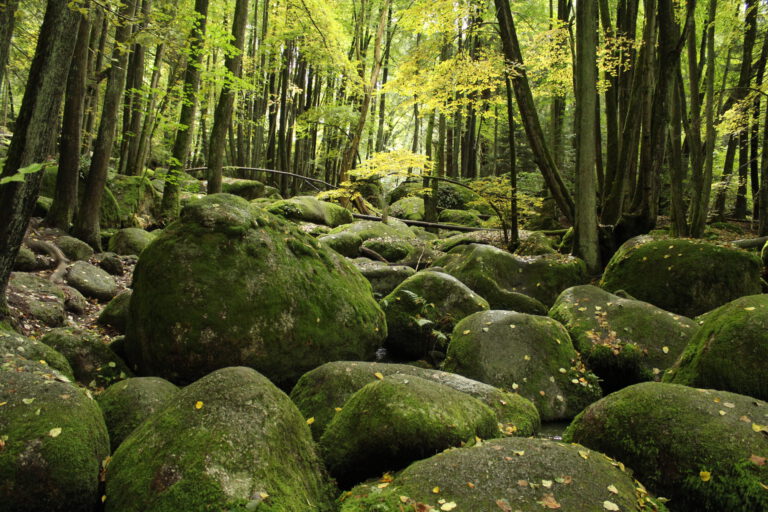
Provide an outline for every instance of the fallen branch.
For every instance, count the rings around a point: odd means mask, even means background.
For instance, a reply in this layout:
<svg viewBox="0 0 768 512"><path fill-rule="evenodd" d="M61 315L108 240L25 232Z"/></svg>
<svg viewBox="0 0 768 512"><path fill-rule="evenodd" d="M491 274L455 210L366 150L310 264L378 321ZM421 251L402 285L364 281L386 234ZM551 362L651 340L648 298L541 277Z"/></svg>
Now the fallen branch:
<svg viewBox="0 0 768 512"><path fill-rule="evenodd" d="M736 240L729 243L743 249L749 249L762 248L768 240L768 236L756 238Z"/></svg>

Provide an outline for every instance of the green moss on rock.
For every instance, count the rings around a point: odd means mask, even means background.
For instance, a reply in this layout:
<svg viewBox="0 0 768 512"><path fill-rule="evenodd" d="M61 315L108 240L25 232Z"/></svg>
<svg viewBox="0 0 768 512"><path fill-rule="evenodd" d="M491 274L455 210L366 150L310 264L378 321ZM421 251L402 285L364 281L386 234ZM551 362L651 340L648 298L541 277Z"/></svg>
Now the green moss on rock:
<svg viewBox="0 0 768 512"><path fill-rule="evenodd" d="M318 458L306 423L288 397L256 371L240 366L217 371L184 388L138 427L116 451L107 470L106 512L174 512L192 510L226 510L235 511L264 510L272 512L331 511L333 490Z"/></svg>
<svg viewBox="0 0 768 512"><path fill-rule="evenodd" d="M363 242L361 247L375 252L380 255L389 262L397 262L407 257L410 253L414 251L414 247L409 240L387 237L369 238Z"/></svg>
<svg viewBox="0 0 768 512"><path fill-rule="evenodd" d="M83 261L76 261L68 268L65 279L68 284L86 296L105 302L110 300L116 295L118 290L117 283L111 275L102 269Z"/></svg>
<svg viewBox="0 0 768 512"><path fill-rule="evenodd" d="M563 326L551 318L506 311L488 311L472 314L456 324L443 369L504 389L517 392L534 403L544 421L572 418L587 405L600 398L601 392L595 376L586 370L571 342L569 335Z"/></svg>
<svg viewBox="0 0 768 512"><path fill-rule="evenodd" d="M565 326L588 368L595 372L603 382L602 386L605 391L613 391L634 383L649 380L660 380L664 370L672 366L698 329L698 325L691 319L665 311L645 302L622 298L590 285L568 288L559 297L549 312L550 316Z"/></svg>
<svg viewBox="0 0 768 512"><path fill-rule="evenodd" d="M433 265L441 267L487 299L493 308L523 311L522 307L529 307L523 312L540 313L541 309L534 304L526 305L517 294L523 294L536 300L548 307L552 305L561 291L573 285L584 284L587 280L586 267L580 259L569 256L554 254L535 256L517 256L492 246L481 244L471 244L454 247L449 253L435 261Z"/></svg>
<svg viewBox="0 0 768 512"><path fill-rule="evenodd" d="M327 363L303 375L291 392L291 397L306 418L315 418L310 426L315 438L319 438L335 415L342 410L347 400L357 391L367 384L376 381L379 374L385 377L393 375L414 376L440 383L453 389L467 394L481 401L494 411L501 432L506 435L529 436L536 433L540 425L539 413L531 402L517 394L505 392L492 386L452 373L400 364L345 361Z"/></svg>
<svg viewBox="0 0 768 512"><path fill-rule="evenodd" d="M110 251L120 255L139 255L143 250L157 236L140 228L125 228L117 231L109 240L108 246Z"/></svg>
<svg viewBox="0 0 768 512"><path fill-rule="evenodd" d="M68 259L72 261L81 260L87 261L94 253L93 249L86 243L76 238L69 236L61 236L56 239L55 243L61 250Z"/></svg>
<svg viewBox="0 0 768 512"><path fill-rule="evenodd" d="M555 509L572 512L602 512L609 510L655 512L667 510L645 494L642 485L633 480L629 473L621 470L617 463L597 452L591 451L579 445L567 445L541 439L508 438L488 441L470 447L451 449L427 459L414 463L397 476L391 484L383 488L376 484L363 484L354 488L344 496L340 512L391 512L433 510L452 510L445 505L454 504L456 511L505 511L538 512Z"/></svg>
<svg viewBox="0 0 768 512"><path fill-rule="evenodd" d="M109 432L112 451L114 452L125 439L149 416L164 406L166 402L176 395L179 390L175 385L163 379L155 377L137 377L120 381L110 386L96 398L99 405L104 414L105 422Z"/></svg>
<svg viewBox="0 0 768 512"><path fill-rule="evenodd" d="M97 318L97 323L104 326L111 326L121 334L126 332L130 301L132 291L127 289L117 295L106 305Z"/></svg>
<svg viewBox="0 0 768 512"><path fill-rule="evenodd" d="M305 372L329 360L350 359L372 359L386 335L385 317L372 296L370 285L353 265L332 251L325 249L290 223L250 205L243 198L217 193L190 204L182 210L181 219L167 228L142 254L134 273L134 292L131 299L126 348L131 362L145 374L161 376L177 383L188 383L216 369L234 365L246 365L259 370L279 385L290 386Z"/></svg>
<svg viewBox="0 0 768 512"><path fill-rule="evenodd" d="M71 366L76 380L85 386L92 388L103 388L115 382L132 376L132 372L121 358L117 355L95 334L84 330L73 328L58 328L50 331L42 338L42 342L56 350L64 356Z"/></svg>
<svg viewBox="0 0 768 512"><path fill-rule="evenodd" d="M61 289L49 280L34 274L22 272L13 272L9 280L7 298L8 304L17 308L32 318L39 320L49 327L55 327L63 325L65 320L65 294Z"/></svg>
<svg viewBox="0 0 768 512"><path fill-rule="evenodd" d="M347 209L335 204L319 200L312 196L297 196L289 199L276 201L267 209L270 213L281 216L287 219L305 221L334 227L353 222L352 213Z"/></svg>
<svg viewBox="0 0 768 512"><path fill-rule="evenodd" d="M5 355L10 354L46 365L56 370L69 379L74 380L74 376L72 368L66 358L60 353L53 348L37 340L25 337L13 331L4 328L0 324L0 355Z"/></svg>
<svg viewBox="0 0 768 512"><path fill-rule="evenodd" d="M634 471L635 475L653 492L671 499L670 508L679 512L719 511L755 511L768 509L768 495L762 483L768 481L768 466L751 460L752 455L765 456L768 452L768 438L762 430L767 422L768 404L750 397L722 391L696 389L680 385L659 383L640 383L609 395L589 407L575 419L564 435L566 441L578 442L620 460Z"/></svg>
<svg viewBox="0 0 768 512"><path fill-rule="evenodd" d="M345 487L388 470L399 469L416 460L432 455L452 446L457 446L476 437L487 439L500 436L495 415L491 409L475 398L438 383L412 376L392 375L366 385L352 395L339 413L335 415L320 439L320 447L323 458L331 474Z"/></svg>
<svg viewBox="0 0 768 512"><path fill-rule="evenodd" d="M380 298L389 294L401 283L406 279L415 274L415 270L410 267L402 265L389 265L383 262L369 260L364 258L352 261L362 274L371 284L374 295Z"/></svg>
<svg viewBox="0 0 768 512"><path fill-rule="evenodd" d="M641 236L632 239L623 244L609 262L606 268L600 286L609 291L623 290L640 300L649 302L665 310L691 317L697 316L742 296L761 293L760 280L761 264L758 256L743 250L696 240Z"/></svg>
<svg viewBox="0 0 768 512"><path fill-rule="evenodd" d="M410 196L412 197L405 197L394 202L389 207L389 214L396 218L410 220L423 220L425 211L424 200L423 198Z"/></svg>
<svg viewBox="0 0 768 512"><path fill-rule="evenodd" d="M380 302L387 318L388 335L385 345L393 355L406 359L418 359L425 356L432 350L444 351L448 345L446 335L451 333L456 322L470 314L489 309L488 302L454 277L445 273L428 271L421 271L405 280Z"/></svg>
<svg viewBox="0 0 768 512"><path fill-rule="evenodd" d="M102 415L96 403L81 390L65 381L47 366L15 356L2 356L0 366L0 438L4 442L0 453L0 509L17 512L92 512L99 504L99 473L102 462L109 454L109 439Z"/></svg>
<svg viewBox="0 0 768 512"><path fill-rule="evenodd" d="M754 295L737 299L700 317L701 326L675 365L664 377L664 381L696 387L704 387L735 392L764 400L768 399L768 380L765 373L768 362L768 295Z"/></svg>
<svg viewBox="0 0 768 512"><path fill-rule="evenodd" d="M238 196L250 201L267 196L265 184L256 180L247 180L227 178L222 185L222 192Z"/></svg>
<svg viewBox="0 0 768 512"><path fill-rule="evenodd" d="M364 241L373 238L386 238L415 239L416 235L410 230L406 224L390 217L387 222L369 221L357 221L350 224L338 227L332 230L330 234L345 233L352 233L360 237Z"/></svg>
<svg viewBox="0 0 768 512"><path fill-rule="evenodd" d="M480 227L482 224L482 220L477 213L471 211L455 209L446 209L441 211L438 217L439 222L449 224L472 227Z"/></svg>

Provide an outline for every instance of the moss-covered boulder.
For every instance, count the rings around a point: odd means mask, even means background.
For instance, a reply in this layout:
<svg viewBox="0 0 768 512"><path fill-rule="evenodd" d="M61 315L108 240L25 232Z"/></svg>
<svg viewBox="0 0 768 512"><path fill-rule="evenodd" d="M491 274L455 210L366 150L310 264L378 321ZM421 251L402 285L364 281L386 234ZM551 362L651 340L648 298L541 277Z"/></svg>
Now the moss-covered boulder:
<svg viewBox="0 0 768 512"><path fill-rule="evenodd" d="M116 295L118 290L117 283L111 275L102 269L83 261L77 261L69 267L65 276L66 282L84 295L105 302L110 300Z"/></svg>
<svg viewBox="0 0 768 512"><path fill-rule="evenodd" d="M85 386L92 388L103 388L115 382L132 376L132 372L121 358L114 353L98 336L91 332L75 328L57 328L48 332L41 340L45 344L51 347L63 355L67 360L72 368L75 379Z"/></svg>
<svg viewBox="0 0 768 512"><path fill-rule="evenodd" d="M351 233L357 235L363 241L374 238L413 239L417 236L411 231L407 225L397 219L389 218L387 222L371 221L358 221L345 225L334 228L330 234L345 233Z"/></svg>
<svg viewBox="0 0 768 512"><path fill-rule="evenodd" d="M156 236L156 235L140 228L126 228L118 230L110 239L108 246L109 250L119 255L139 255L143 250Z"/></svg>
<svg viewBox="0 0 768 512"><path fill-rule="evenodd" d="M100 502L99 474L102 463L109 454L109 439L102 415L95 401L78 388L67 382L48 366L15 356L0 356L0 362L0 468L0 509L17 512L93 512Z"/></svg>
<svg viewBox="0 0 768 512"><path fill-rule="evenodd" d="M109 432L111 449L113 453L119 446L145 419L165 405L165 403L177 394L179 390L175 385L163 379L155 377L137 377L120 381L110 386L96 398L99 405L104 414L105 423Z"/></svg>
<svg viewBox="0 0 768 512"><path fill-rule="evenodd" d="M425 212L424 199L420 197L410 196L409 197L405 197L394 202L389 206L389 214L396 218L408 220L423 220Z"/></svg>
<svg viewBox="0 0 768 512"><path fill-rule="evenodd" d="M410 267L402 265L389 265L383 262L369 260L365 258L361 258L353 261L355 265L371 284L374 295L380 298L389 294L401 283L406 279L415 274L415 270Z"/></svg>
<svg viewBox="0 0 768 512"><path fill-rule="evenodd" d="M122 276L125 272L125 267L121 258L114 253L110 252L98 253L95 260L98 266L113 276Z"/></svg>
<svg viewBox="0 0 768 512"><path fill-rule="evenodd" d="M722 391L696 389L680 385L660 383L640 383L616 392L593 404L575 419L564 435L565 440L580 443L620 460L634 471L635 476L647 485L651 491L671 499L670 507L677 512L768 510L768 495L764 482L768 481L768 468L764 457L768 456L767 416L768 404L750 397Z"/></svg>
<svg viewBox="0 0 768 512"><path fill-rule="evenodd" d="M86 261L94 254L94 250L86 243L78 239L71 236L61 236L56 239L55 243L61 250L66 257L71 261L83 260Z"/></svg>
<svg viewBox="0 0 768 512"><path fill-rule="evenodd" d="M276 201L267 209L270 213L281 216L287 219L304 221L334 227L353 222L352 213L347 209L341 206L331 203L319 200L312 196L297 196L289 199Z"/></svg>
<svg viewBox="0 0 768 512"><path fill-rule="evenodd" d="M443 369L508 390L515 391L534 402L544 421L572 418L588 405L601 397L601 391L595 376L586 370L564 327L551 318L508 311L487 311L473 314L458 323L455 327Z"/></svg>
<svg viewBox="0 0 768 512"><path fill-rule="evenodd" d="M117 331L122 334L126 332L130 301L132 291L127 289L117 295L106 305L97 318L97 323L101 325L113 327Z"/></svg>
<svg viewBox="0 0 768 512"><path fill-rule="evenodd" d="M145 249L135 269L126 342L130 361L145 374L161 376L177 383L190 382L218 368L235 365L246 365L259 370L279 385L290 386L305 372L329 360L372 359L386 335L386 318L372 296L370 285L354 266L336 253L322 247L312 238L300 232L293 224L250 205L242 198L224 194L216 194L191 203L182 210L180 220L171 225Z"/></svg>
<svg viewBox="0 0 768 512"><path fill-rule="evenodd" d="M60 288L49 280L34 274L22 272L13 272L10 278L7 291L7 301L9 305L18 309L28 317L37 320L50 327L55 327L63 325L65 320L65 304L66 296Z"/></svg>
<svg viewBox="0 0 768 512"><path fill-rule="evenodd" d="M676 364L664 376L664 381L689 386L710 388L735 392L768 401L768 380L765 373L768 366L768 295L754 295L737 299L700 317L701 325Z"/></svg>
<svg viewBox="0 0 768 512"><path fill-rule="evenodd" d="M441 211L438 217L438 221L441 223L472 227L480 227L482 224L482 220L476 212L456 209L446 209Z"/></svg>
<svg viewBox="0 0 768 512"><path fill-rule="evenodd" d="M14 261L13 270L25 272L32 272L48 268L48 266L42 259L38 259L35 253L30 249L25 246L20 246L19 251Z"/></svg>
<svg viewBox="0 0 768 512"><path fill-rule="evenodd" d="M541 232L534 231L532 232L525 232L521 233L520 242L518 246L515 250L515 254L522 256L534 256L557 253L557 244L552 238Z"/></svg>
<svg viewBox="0 0 768 512"><path fill-rule="evenodd" d="M495 415L489 407L473 397L438 383L413 376L391 375L375 382L367 384L349 398L341 411L334 416L320 439L321 454L331 474L345 487L390 470L399 469L418 459L430 456L452 446L457 446L476 437L486 439L500 436Z"/></svg>
<svg viewBox="0 0 768 512"><path fill-rule="evenodd" d="M440 266L488 300L492 308L537 313L541 311L522 310L526 305L517 294L522 294L535 299L549 308L564 289L587 282L586 266L580 259L570 256L555 254L549 254L537 256L517 256L492 246L481 244L469 244L456 247L434 262L434 266Z"/></svg>
<svg viewBox="0 0 768 512"><path fill-rule="evenodd" d="M478 399L494 411L502 433L507 435L530 436L537 432L540 425L539 413L531 402L517 394L506 392L492 386L452 373L399 364L345 361L327 363L303 375L291 392L291 397L305 417L312 420L310 425L314 438L319 438L335 415L342 410L347 400L356 392L368 383L375 382L380 376L385 377L393 375L414 376L439 383Z"/></svg>
<svg viewBox="0 0 768 512"><path fill-rule="evenodd" d="M222 184L222 192L242 197L245 199L250 201L267 196L265 184L256 180L251 180L226 178Z"/></svg>
<svg viewBox="0 0 768 512"><path fill-rule="evenodd" d="M106 512L213 510L267 510L275 512L332 511L332 490L314 446L306 423L290 399L263 376L250 368L234 367L216 371L183 389L133 431L114 454L107 471Z"/></svg>
<svg viewBox="0 0 768 512"><path fill-rule="evenodd" d="M100 225L102 229L139 226L150 224L157 214L161 200L161 194L153 185L149 177L145 175L139 176L131 176L119 174L111 174L108 180L101 208L100 219Z"/></svg>
<svg viewBox="0 0 768 512"><path fill-rule="evenodd" d="M482 203L482 199L476 192L463 186L446 182L439 182L437 187L437 205L439 209L466 209L471 202L474 207L475 203ZM390 193L390 200L393 204L405 197L410 196L417 196L423 193L423 181L420 179L403 182Z"/></svg>
<svg viewBox="0 0 768 512"><path fill-rule="evenodd" d="M333 250L346 257L355 258L359 256L359 252L363 239L355 233L343 231L344 232L333 233L320 236L317 240L320 244Z"/></svg>
<svg viewBox="0 0 768 512"><path fill-rule="evenodd" d="M52 368L71 380L75 380L72 368L66 358L60 353L53 348L37 340L23 336L13 331L6 329L0 323L0 355L13 355L33 361Z"/></svg>
<svg viewBox="0 0 768 512"><path fill-rule="evenodd" d="M625 242L607 264L600 286L609 291L623 290L639 300L647 301L665 310L691 317L697 316L742 296L760 293L761 262L757 255L734 247L721 246L698 240L681 239L640 236Z"/></svg>
<svg viewBox="0 0 768 512"><path fill-rule="evenodd" d="M508 438L488 441L463 448L452 449L411 465L386 486L375 483L366 483L352 489L341 504L341 512L398 512L405 510L501 511L538 512L556 509L571 512L604 512L609 510L656 512L667 510L646 495L645 489L615 462L599 453L577 445L567 445L543 439Z"/></svg>
<svg viewBox="0 0 768 512"><path fill-rule="evenodd" d="M649 303L620 297L588 284L567 289L559 297L549 312L550 316L564 325L586 365L602 380L602 387L607 393L635 383L650 380L661 380L664 370L672 366L698 329L696 322L685 317L665 311Z"/></svg>
<svg viewBox="0 0 768 512"><path fill-rule="evenodd" d="M369 238L361 244L361 248L372 251L381 256L389 262L398 262L407 257L410 253L414 251L414 246L406 239L386 237Z"/></svg>
<svg viewBox="0 0 768 512"><path fill-rule="evenodd" d="M380 302L387 318L388 336L384 345L394 356L406 359L418 359L424 357L432 350L446 351L449 335L458 321L470 314L489 309L488 302L454 277L445 273L429 271L420 271L404 281Z"/></svg>

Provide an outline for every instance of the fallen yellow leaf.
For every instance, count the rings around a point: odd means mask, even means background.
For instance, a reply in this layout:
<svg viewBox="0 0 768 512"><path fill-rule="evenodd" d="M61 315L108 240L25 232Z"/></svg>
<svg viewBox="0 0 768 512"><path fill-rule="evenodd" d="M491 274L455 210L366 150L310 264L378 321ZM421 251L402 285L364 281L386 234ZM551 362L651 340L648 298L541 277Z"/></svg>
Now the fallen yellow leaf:
<svg viewBox="0 0 768 512"><path fill-rule="evenodd" d="M589 452L584 450L579 450L579 455L585 460L589 458Z"/></svg>
<svg viewBox="0 0 768 512"><path fill-rule="evenodd" d="M204 404L202 401L197 401L194 405L195 409L199 410L202 409L202 408Z"/></svg>
<svg viewBox="0 0 768 512"><path fill-rule="evenodd" d="M309 426L315 422L315 418L313 417L311 417L306 420L306 422Z"/></svg>
<svg viewBox="0 0 768 512"><path fill-rule="evenodd" d="M440 488L437 486L436 486L432 489L432 493L437 494L440 492Z"/></svg>
<svg viewBox="0 0 768 512"><path fill-rule="evenodd" d="M699 474L700 478L703 482L707 482L710 481L711 477L711 473L707 471L701 471Z"/></svg>
<svg viewBox="0 0 768 512"><path fill-rule="evenodd" d="M603 502L603 506L605 510L612 511L618 511L620 510L619 506L612 502L607 500Z"/></svg>
<svg viewBox="0 0 768 512"><path fill-rule="evenodd" d="M613 493L618 495L619 493L617 488L613 485L609 485L607 488L609 492Z"/></svg>
<svg viewBox="0 0 768 512"><path fill-rule="evenodd" d="M58 427L51 429L48 434L50 437L55 438L59 436L62 432L62 428Z"/></svg>
<svg viewBox="0 0 768 512"><path fill-rule="evenodd" d="M381 372L375 372L374 375L377 379L382 380L385 378Z"/></svg>
<svg viewBox="0 0 768 512"><path fill-rule="evenodd" d="M448 502L441 505L440 509L443 511L449 511L454 510L457 506L458 505L454 502Z"/></svg>

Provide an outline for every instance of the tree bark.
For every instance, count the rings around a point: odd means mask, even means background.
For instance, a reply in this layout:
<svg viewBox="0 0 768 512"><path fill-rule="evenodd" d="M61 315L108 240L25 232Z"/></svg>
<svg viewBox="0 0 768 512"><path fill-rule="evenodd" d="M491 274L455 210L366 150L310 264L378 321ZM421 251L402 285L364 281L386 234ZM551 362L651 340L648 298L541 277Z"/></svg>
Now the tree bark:
<svg viewBox="0 0 768 512"><path fill-rule="evenodd" d="M4 72L9 58L9 54L13 32L15 27L15 14L18 7L18 0L5 0L0 3L0 84L2 84L5 77Z"/></svg>
<svg viewBox="0 0 768 512"><path fill-rule="evenodd" d="M197 19L188 37L190 50L184 77L181 113L173 147L171 160L165 182L161 205L161 222L168 223L177 218L179 210L180 193L177 181L186 163L192 142L194 123L198 100L197 95L199 89L204 40L206 28L209 0L195 0L195 9Z"/></svg>
<svg viewBox="0 0 768 512"><path fill-rule="evenodd" d="M522 56L508 0L495 0L504 53L506 61L515 68L515 74L511 77L520 114L535 160L549 189L562 212L571 223L574 221L574 202L564 183L549 149L546 144L545 138L541 127L524 67Z"/></svg>
<svg viewBox="0 0 768 512"><path fill-rule="evenodd" d="M223 85L215 111L209 146L207 161L209 170L208 183L208 194L221 192L222 170L226 140L226 131L231 122L234 99L234 93L229 79ZM248 0L236 0L235 10L232 28L233 44L236 50L236 54L227 54L225 58L225 66L231 77L239 79L242 71L242 51L244 47L246 29L248 14Z"/></svg>
<svg viewBox="0 0 768 512"><path fill-rule="evenodd" d="M24 95L5 163L0 177L9 177L33 163L45 161L53 156L58 125L54 120L58 118L67 75L76 40L73 36L77 31L80 18L77 13L69 9L67 0L48 0L44 18L28 77ZM4 205L0 210L0 320L8 316L5 295L8 282L19 247L24 237L37 197L42 177L42 171L25 175L24 180L0 185L0 204Z"/></svg>
<svg viewBox="0 0 768 512"><path fill-rule="evenodd" d="M112 55L112 63L109 73L102 110L101 119L83 195L73 228L73 234L97 250L101 250L100 227L99 223L101 204L106 185L108 169L115 135L118 113L125 86L128 49L125 45L131 35L131 25L126 21L115 29L115 44ZM135 1L129 1L119 10L124 21L133 17L136 5Z"/></svg>
<svg viewBox="0 0 768 512"><path fill-rule="evenodd" d="M88 50L90 41L91 23L88 15L81 15L74 52L67 79L60 147L59 164L52 204L45 221L49 226L68 231L77 206L80 163L83 114L87 74Z"/></svg>

